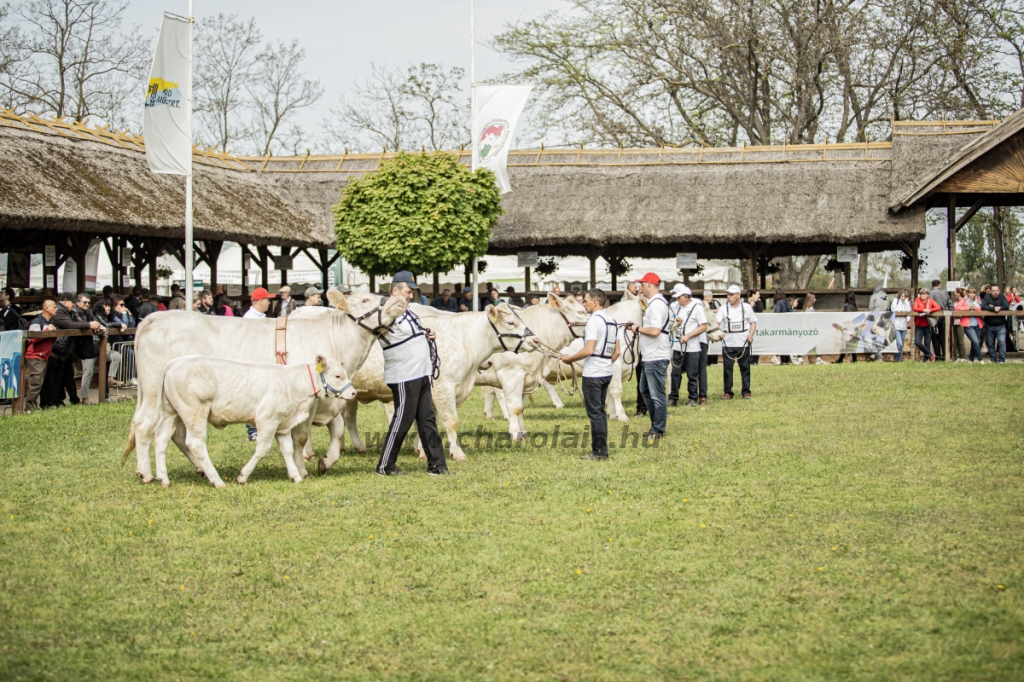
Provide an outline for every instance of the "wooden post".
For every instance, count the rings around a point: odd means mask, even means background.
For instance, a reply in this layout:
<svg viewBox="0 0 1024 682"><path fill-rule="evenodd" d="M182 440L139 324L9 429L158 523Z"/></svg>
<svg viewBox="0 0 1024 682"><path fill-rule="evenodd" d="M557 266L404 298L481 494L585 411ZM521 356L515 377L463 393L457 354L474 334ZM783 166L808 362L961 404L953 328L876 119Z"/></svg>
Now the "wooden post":
<svg viewBox="0 0 1024 682"><path fill-rule="evenodd" d="M589 281L591 290L596 287L596 256L592 255L588 257L590 262L589 275L590 279Z"/></svg>
<svg viewBox="0 0 1024 682"><path fill-rule="evenodd" d="M280 269L281 280L279 286L284 286L288 283L287 278L288 269ZM280 248L282 256L286 256L290 255L291 248L284 246Z"/></svg>
<svg viewBox="0 0 1024 682"><path fill-rule="evenodd" d="M843 268L845 287L848 291L851 287L851 263L847 262L843 264Z"/></svg>
<svg viewBox="0 0 1024 682"><path fill-rule="evenodd" d="M206 255L207 263L210 269L210 291L216 293L216 289L218 281L218 261L223 245L223 241L215 240L204 240L204 250Z"/></svg>
<svg viewBox="0 0 1024 682"><path fill-rule="evenodd" d="M956 224L956 194L951 193L948 195L947 214L947 280L956 280L956 237L957 233Z"/></svg>
<svg viewBox="0 0 1024 682"><path fill-rule="evenodd" d="M440 282L439 280L440 276L439 272L436 271L432 273L432 297L435 298L440 296Z"/></svg>
<svg viewBox="0 0 1024 682"><path fill-rule="evenodd" d="M257 247L260 259L261 279L261 286L266 289L269 284L268 268L269 254L269 250L265 245Z"/></svg>
<svg viewBox="0 0 1024 682"><path fill-rule="evenodd" d="M531 288L531 267L525 267L524 272L524 288L527 295ZM613 275L613 289L614 287L614 273Z"/></svg>
<svg viewBox="0 0 1024 682"><path fill-rule="evenodd" d="M952 343L954 337L952 327L952 323L954 319L951 315L950 311L946 310L943 313L945 323L944 326L945 346L945 359L948 363L954 361L952 350Z"/></svg>
<svg viewBox="0 0 1024 682"><path fill-rule="evenodd" d="M22 335L21 348L21 373L19 379L19 394L17 398L12 401L12 414L22 414L24 410L24 400L27 384L26 380L27 366L26 354L28 342L27 335Z"/></svg>
<svg viewBox="0 0 1024 682"><path fill-rule="evenodd" d="M106 395L107 373L107 334L100 335L99 343L98 368L99 373L98 384L98 397L97 402L101 403L104 402Z"/></svg>
<svg viewBox="0 0 1024 682"><path fill-rule="evenodd" d="M148 255L147 264L148 270L149 288L151 295L156 295L157 287L157 250L153 248L152 252Z"/></svg>
<svg viewBox="0 0 1024 682"><path fill-rule="evenodd" d="M372 294L376 293L376 275L371 273L369 276L369 285L370 293Z"/></svg>
<svg viewBox="0 0 1024 682"><path fill-rule="evenodd" d="M247 279L248 269L246 266L247 257L250 257L248 251L248 246L244 244L240 244L241 250L241 290L243 296L248 295L248 286Z"/></svg>
<svg viewBox="0 0 1024 682"><path fill-rule="evenodd" d="M918 275L919 265L919 250L920 242L918 241L913 245L911 259L911 266L912 270L911 275L911 286L913 294L916 296L919 285L919 279Z"/></svg>
<svg viewBox="0 0 1024 682"><path fill-rule="evenodd" d="M329 287L329 278L328 276L330 265L334 262L329 259L328 253L328 249L322 248L317 250L320 258L320 266L322 278L321 283L322 284L321 288L326 292ZM327 300L325 296L323 300Z"/></svg>

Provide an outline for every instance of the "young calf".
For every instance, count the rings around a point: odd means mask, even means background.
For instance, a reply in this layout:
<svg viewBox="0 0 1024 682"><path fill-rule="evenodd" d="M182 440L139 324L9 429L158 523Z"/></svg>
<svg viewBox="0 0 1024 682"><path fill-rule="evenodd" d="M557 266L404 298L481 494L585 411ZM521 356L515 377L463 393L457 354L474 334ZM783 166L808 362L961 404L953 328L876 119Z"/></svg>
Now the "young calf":
<svg viewBox="0 0 1024 682"><path fill-rule="evenodd" d="M317 355L316 365L302 364L292 366L247 363L217 358L190 355L173 359L165 365L157 400L160 416L155 437L156 477L164 487L169 485L166 463L166 451L170 440L178 429L210 482L219 489L225 485L211 462L206 445L208 423L221 430L228 424L251 423L258 428L255 454L242 470L237 482L244 483L262 458L270 451L272 441L276 438L290 478L298 484L306 474L301 454L320 400L335 398L350 400L356 396L342 363Z"/></svg>

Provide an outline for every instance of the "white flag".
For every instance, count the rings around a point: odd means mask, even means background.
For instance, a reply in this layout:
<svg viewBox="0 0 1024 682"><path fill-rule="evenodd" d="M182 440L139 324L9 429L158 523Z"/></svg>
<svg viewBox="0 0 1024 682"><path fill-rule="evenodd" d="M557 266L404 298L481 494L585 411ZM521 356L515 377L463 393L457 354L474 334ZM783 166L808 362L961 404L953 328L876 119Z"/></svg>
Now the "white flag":
<svg viewBox="0 0 1024 682"><path fill-rule="evenodd" d="M189 90L191 67L189 56L191 25L187 19L171 16L165 14L159 36L151 70L144 108L143 128L147 158L151 171L157 173L187 175L191 173L192 138L191 121L192 98Z"/></svg>
<svg viewBox="0 0 1024 682"><path fill-rule="evenodd" d="M481 167L491 169L497 176L498 183L503 193L511 191L506 168L507 157L518 121L532 89L532 85L501 85L499 86L480 86L476 88L477 104L476 127L478 138L473 166L474 170Z"/></svg>

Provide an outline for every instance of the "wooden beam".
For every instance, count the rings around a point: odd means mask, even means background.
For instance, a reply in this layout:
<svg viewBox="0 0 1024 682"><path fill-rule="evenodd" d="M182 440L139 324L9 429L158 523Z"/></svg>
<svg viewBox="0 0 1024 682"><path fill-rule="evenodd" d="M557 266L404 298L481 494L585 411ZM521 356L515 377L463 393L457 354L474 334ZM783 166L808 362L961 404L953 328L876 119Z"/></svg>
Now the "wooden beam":
<svg viewBox="0 0 1024 682"><path fill-rule="evenodd" d="M956 195L951 193L948 196L948 201L946 213L947 221L947 280L955 280L956 264Z"/></svg>

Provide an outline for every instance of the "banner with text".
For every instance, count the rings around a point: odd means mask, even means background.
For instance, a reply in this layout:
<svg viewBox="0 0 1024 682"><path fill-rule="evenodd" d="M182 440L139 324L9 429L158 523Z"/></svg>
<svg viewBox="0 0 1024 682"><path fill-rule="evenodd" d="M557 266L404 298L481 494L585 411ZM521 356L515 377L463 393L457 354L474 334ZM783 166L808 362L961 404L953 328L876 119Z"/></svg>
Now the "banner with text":
<svg viewBox="0 0 1024 682"><path fill-rule="evenodd" d="M828 355L844 353L896 353L896 335L891 312L879 312L769 313L758 313L753 350L756 355ZM709 348L709 354L721 354L721 343L712 343Z"/></svg>

